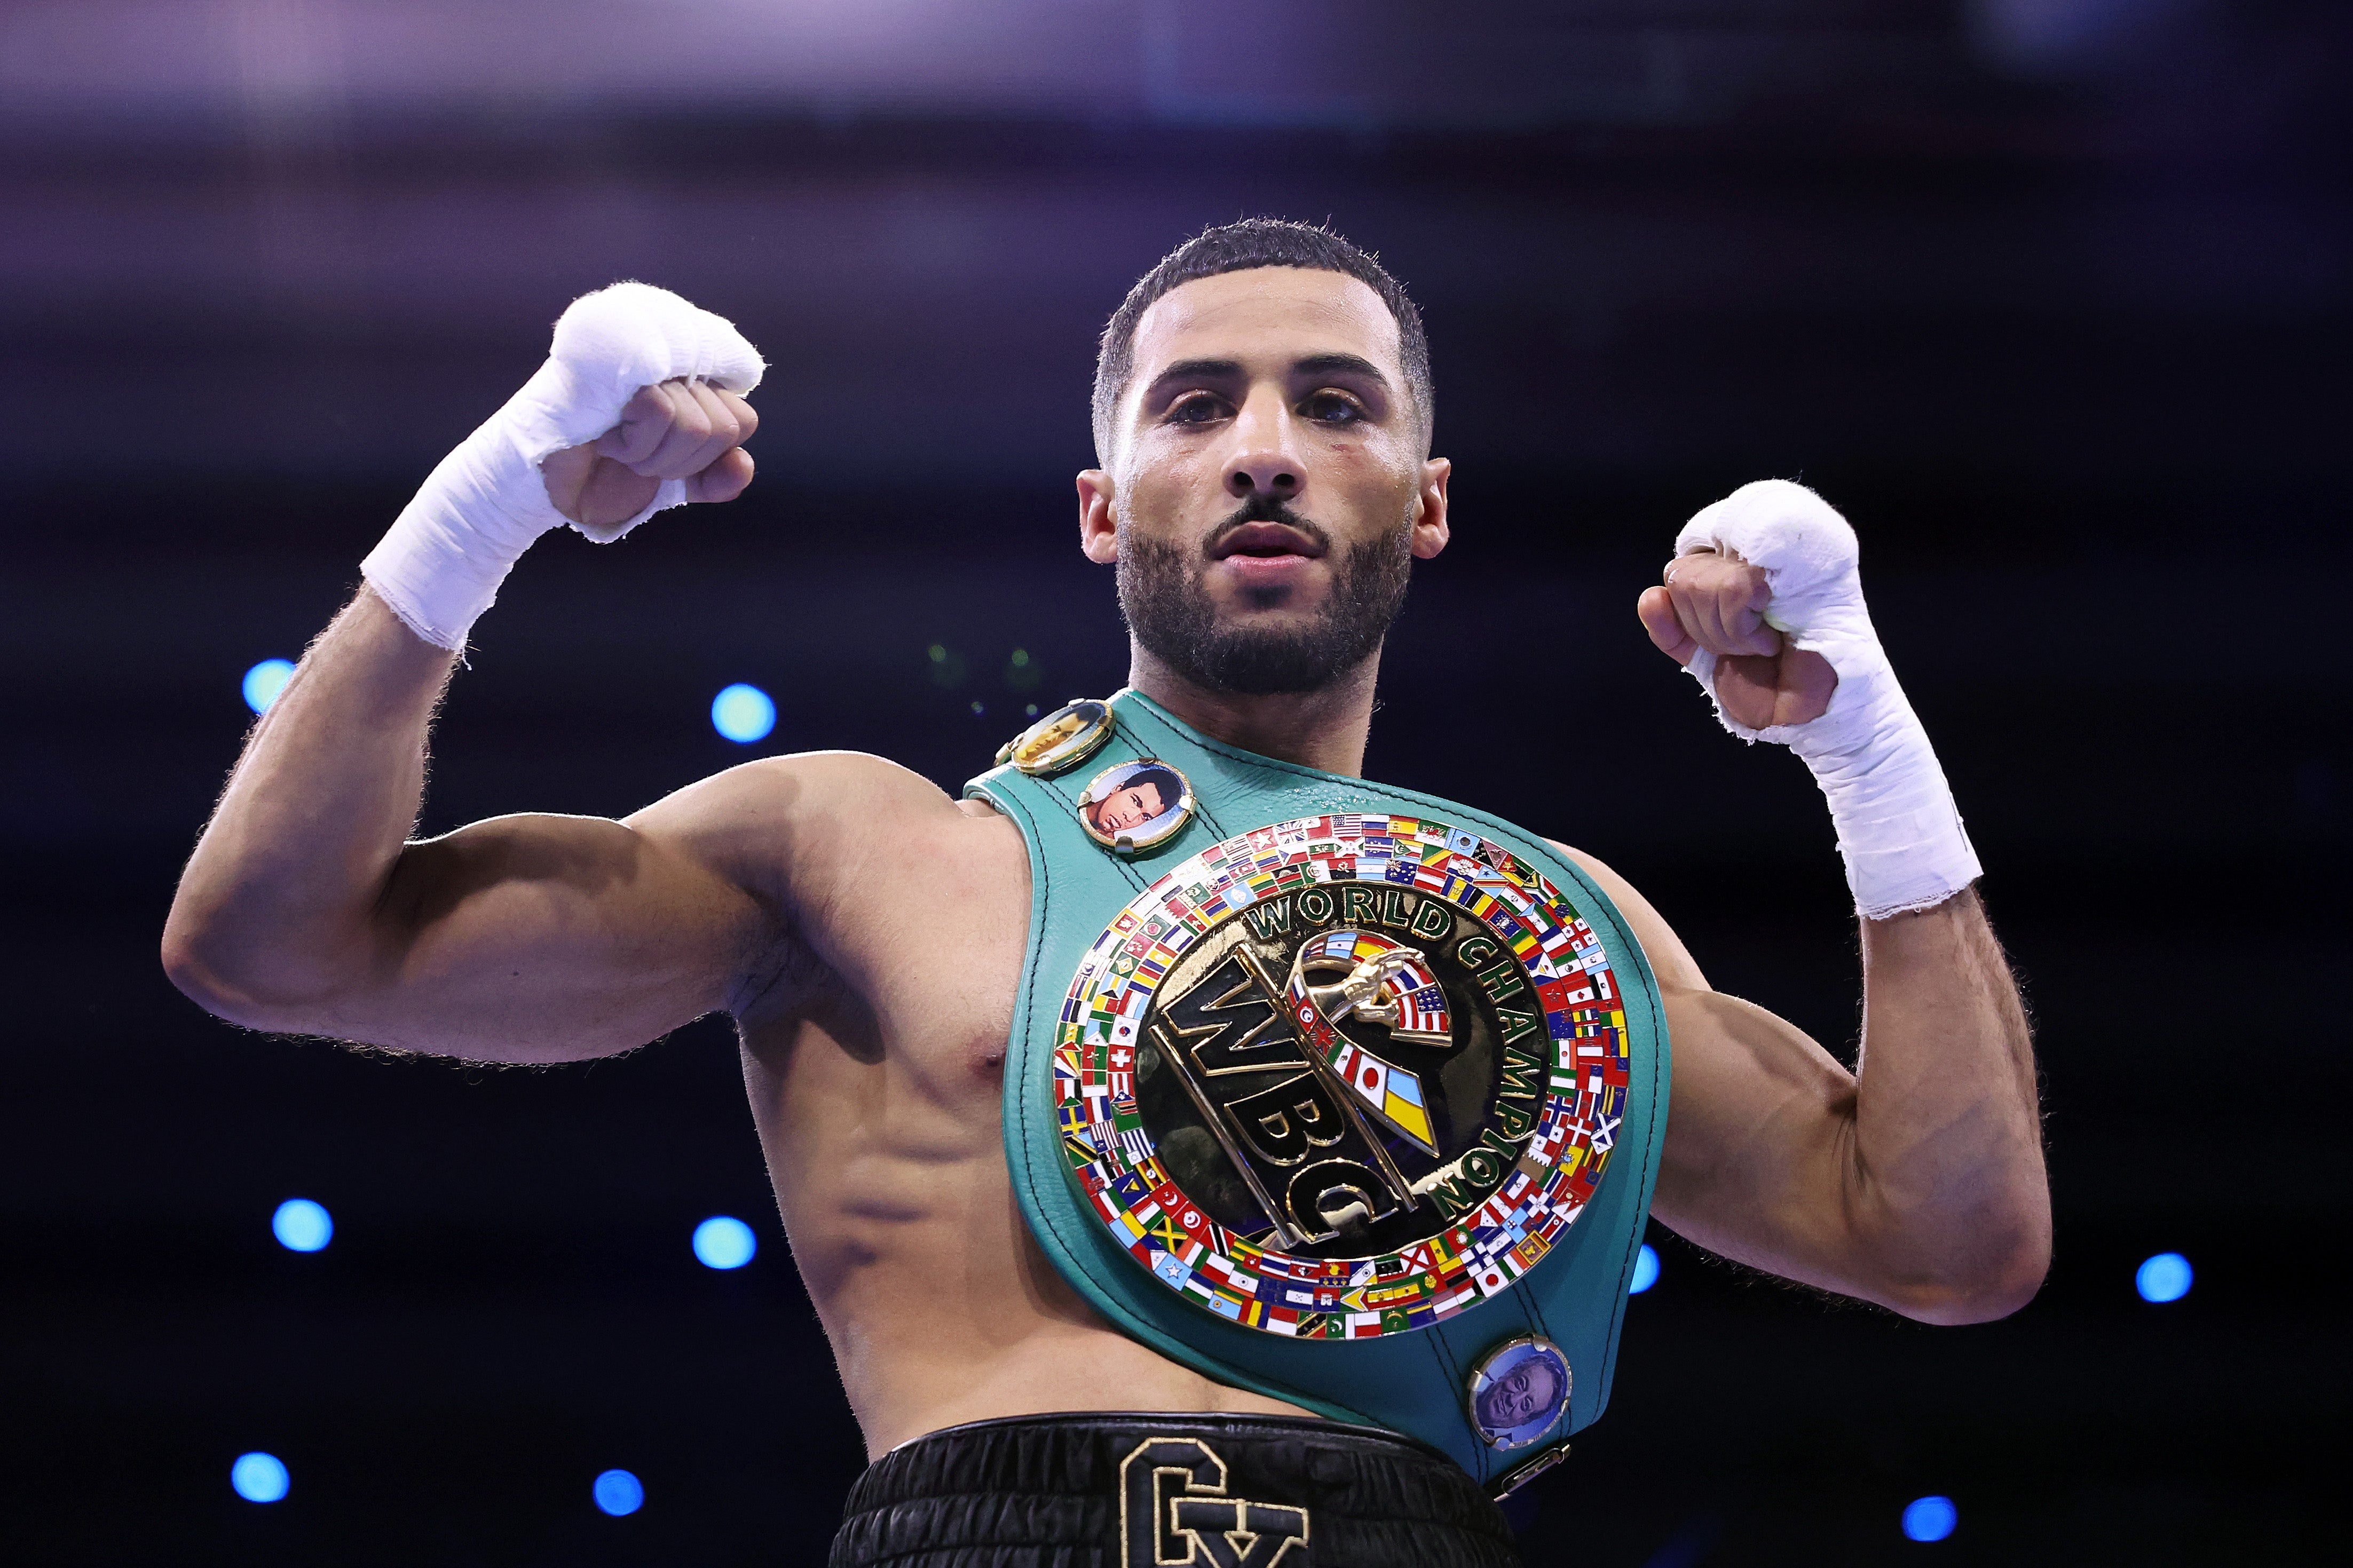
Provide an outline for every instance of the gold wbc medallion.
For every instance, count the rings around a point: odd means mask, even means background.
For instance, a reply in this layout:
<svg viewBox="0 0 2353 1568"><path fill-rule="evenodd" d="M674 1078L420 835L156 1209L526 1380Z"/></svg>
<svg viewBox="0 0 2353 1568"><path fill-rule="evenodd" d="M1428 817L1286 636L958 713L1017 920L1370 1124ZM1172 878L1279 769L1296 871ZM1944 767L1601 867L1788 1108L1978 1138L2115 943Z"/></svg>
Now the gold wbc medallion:
<svg viewBox="0 0 2353 1568"><path fill-rule="evenodd" d="M1009 763L1029 776L1050 776L1064 771L1093 753L1106 742L1115 727L1108 703L1100 700L1075 699L1039 719L998 750L996 760L998 766Z"/></svg>
<svg viewBox="0 0 2353 1568"><path fill-rule="evenodd" d="M1124 855L1153 848L1176 836L1192 817L1197 804L1189 782L1180 771L1159 759L1145 757L1113 765L1092 779L1076 802L1080 824L1095 842Z"/></svg>
<svg viewBox="0 0 2353 1568"><path fill-rule="evenodd" d="M1242 1327L1295 1338L1356 1339L1412 1331L1469 1312L1517 1289L1594 1194L1607 1169L1631 1082L1625 1006L1599 935L1553 882L1503 846L1446 823L1402 816L1327 813L1234 835L1171 867L1109 922L1074 974L1056 1037L1054 1096L1067 1174L1115 1244L1166 1288ZM1567 1394L1568 1367L1555 1346L1533 1346L1490 1368L1493 1448L1535 1450L1529 1421Z"/></svg>

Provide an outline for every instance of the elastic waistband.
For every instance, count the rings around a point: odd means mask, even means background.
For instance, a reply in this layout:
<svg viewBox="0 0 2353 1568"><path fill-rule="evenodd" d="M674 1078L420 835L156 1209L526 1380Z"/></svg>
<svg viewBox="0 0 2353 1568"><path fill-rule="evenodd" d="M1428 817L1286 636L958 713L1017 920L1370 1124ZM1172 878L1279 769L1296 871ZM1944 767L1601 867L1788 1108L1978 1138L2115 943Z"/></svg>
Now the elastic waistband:
<svg viewBox="0 0 2353 1568"><path fill-rule="evenodd" d="M1253 1568L1518 1568L1519 1559L1502 1512L1461 1468L1433 1449L1381 1429L1294 1416L1095 1412L1004 1418L947 1428L900 1446L870 1468L851 1489L829 1568L1151 1568L1158 1563L1249 1563Z"/></svg>

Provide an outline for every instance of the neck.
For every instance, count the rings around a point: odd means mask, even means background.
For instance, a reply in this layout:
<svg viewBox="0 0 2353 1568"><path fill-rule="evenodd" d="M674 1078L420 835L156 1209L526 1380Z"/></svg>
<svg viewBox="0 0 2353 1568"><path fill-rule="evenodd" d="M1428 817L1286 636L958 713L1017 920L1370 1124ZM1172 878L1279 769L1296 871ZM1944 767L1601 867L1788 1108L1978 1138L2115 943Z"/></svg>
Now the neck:
<svg viewBox="0 0 2353 1568"><path fill-rule="evenodd" d="M1240 749L1345 776L1360 776L1373 709L1379 656L1377 652L1323 688L1308 692L1250 695L1214 691L1196 684L1132 640L1129 685L1206 734Z"/></svg>

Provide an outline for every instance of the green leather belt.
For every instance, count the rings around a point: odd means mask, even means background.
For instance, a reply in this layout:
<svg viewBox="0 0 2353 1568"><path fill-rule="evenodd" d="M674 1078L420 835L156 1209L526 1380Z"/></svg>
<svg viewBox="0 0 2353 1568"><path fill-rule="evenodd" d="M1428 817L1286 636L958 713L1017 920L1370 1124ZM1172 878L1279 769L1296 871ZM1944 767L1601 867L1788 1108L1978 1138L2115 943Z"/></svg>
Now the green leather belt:
<svg viewBox="0 0 2353 1568"><path fill-rule="evenodd" d="M1206 737L1138 693L1040 719L1003 764L967 785L1017 822L1029 847L1033 894L1029 942L1008 1044L1004 1117L1008 1163L1022 1214L1058 1271L1121 1331L1203 1374L1343 1420L1382 1426L1442 1449L1482 1482L1530 1475L1604 1408L1668 1106L1669 1042L1654 978L1624 919L1584 873L1542 840L1484 813L1421 794L1252 755ZM1123 1408L1122 1390L1086 1388L1073 1408Z"/></svg>

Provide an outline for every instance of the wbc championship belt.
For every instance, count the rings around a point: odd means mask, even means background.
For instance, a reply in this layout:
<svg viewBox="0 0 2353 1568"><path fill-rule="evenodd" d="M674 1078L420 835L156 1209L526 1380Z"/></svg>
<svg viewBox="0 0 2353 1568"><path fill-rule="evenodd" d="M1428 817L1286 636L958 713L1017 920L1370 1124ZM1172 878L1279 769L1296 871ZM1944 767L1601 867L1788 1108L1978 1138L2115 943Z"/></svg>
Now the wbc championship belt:
<svg viewBox="0 0 2353 1568"><path fill-rule="evenodd" d="M1630 930L1590 879L1543 841L1467 806L1245 752L1205 737L1137 692L1075 703L1039 720L971 786L1020 825L1031 856L1032 922L1006 1063L1008 1160L1023 1215L1056 1268L1122 1331L1216 1380L1423 1440L1504 1490L1551 1461L1604 1405L1667 1113L1668 1038L1654 982ZM1072 1407L1120 1408L1119 1390L1076 1390Z"/></svg>

